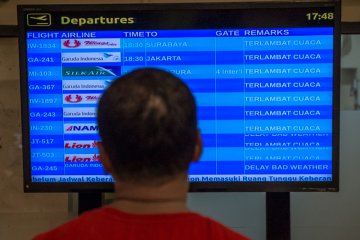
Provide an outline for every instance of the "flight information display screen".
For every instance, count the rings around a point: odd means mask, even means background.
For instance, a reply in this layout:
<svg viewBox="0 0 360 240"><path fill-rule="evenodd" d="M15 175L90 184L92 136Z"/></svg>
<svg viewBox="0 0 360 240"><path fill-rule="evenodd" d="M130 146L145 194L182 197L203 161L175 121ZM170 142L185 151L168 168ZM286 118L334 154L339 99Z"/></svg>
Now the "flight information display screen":
<svg viewBox="0 0 360 240"><path fill-rule="evenodd" d="M100 162L97 144L99 140L96 113L97 102L105 89L119 76L141 67L152 67L164 69L180 77L190 88L195 96L198 108L198 123L203 139L204 149L200 162L192 163L189 173L189 182L196 183L238 184L259 183L299 184L318 183L333 187L337 181L338 147L337 131L338 125L338 94L334 90L338 80L336 54L338 30L336 24L338 18L334 5L279 5L280 10L266 5L226 4L190 5L154 5L149 7L142 5L106 6L45 6L37 7L23 6L19 8L19 21L22 27L21 51L22 89L24 141L24 165L25 187L64 183L60 186L88 183L88 189L99 183L111 184L113 178L105 172Z"/></svg>

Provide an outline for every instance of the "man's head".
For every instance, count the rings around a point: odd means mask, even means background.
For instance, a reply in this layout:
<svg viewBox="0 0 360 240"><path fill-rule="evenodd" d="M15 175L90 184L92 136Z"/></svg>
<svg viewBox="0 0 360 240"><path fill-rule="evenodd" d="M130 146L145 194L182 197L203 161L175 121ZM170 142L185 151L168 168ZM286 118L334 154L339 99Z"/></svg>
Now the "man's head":
<svg viewBox="0 0 360 240"><path fill-rule="evenodd" d="M165 182L181 174L187 172L190 162L198 159L201 149L201 143L197 128L196 109L194 98L189 89L179 78L165 71L147 68L134 71L115 80L100 99L98 111L98 121L99 131L102 142L100 148L102 157L107 159L103 163L106 169L118 180L145 184L160 183Z"/></svg>

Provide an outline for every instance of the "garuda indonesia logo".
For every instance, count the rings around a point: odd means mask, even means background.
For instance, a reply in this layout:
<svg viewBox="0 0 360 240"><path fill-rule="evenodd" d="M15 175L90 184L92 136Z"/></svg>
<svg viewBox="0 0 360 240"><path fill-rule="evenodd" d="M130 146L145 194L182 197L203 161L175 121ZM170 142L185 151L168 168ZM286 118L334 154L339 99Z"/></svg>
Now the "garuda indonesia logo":
<svg viewBox="0 0 360 240"><path fill-rule="evenodd" d="M27 26L51 26L51 15L48 13L28 13L27 16Z"/></svg>

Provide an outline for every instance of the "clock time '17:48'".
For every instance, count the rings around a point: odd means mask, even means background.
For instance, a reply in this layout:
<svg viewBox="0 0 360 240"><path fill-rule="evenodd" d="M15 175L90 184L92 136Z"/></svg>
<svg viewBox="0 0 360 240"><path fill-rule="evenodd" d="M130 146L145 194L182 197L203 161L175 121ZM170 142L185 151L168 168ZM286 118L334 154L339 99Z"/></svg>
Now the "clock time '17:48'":
<svg viewBox="0 0 360 240"><path fill-rule="evenodd" d="M332 12L319 13L317 12L311 12L313 13L308 13L306 14L307 20L311 21L326 20L333 20L334 18L334 13Z"/></svg>

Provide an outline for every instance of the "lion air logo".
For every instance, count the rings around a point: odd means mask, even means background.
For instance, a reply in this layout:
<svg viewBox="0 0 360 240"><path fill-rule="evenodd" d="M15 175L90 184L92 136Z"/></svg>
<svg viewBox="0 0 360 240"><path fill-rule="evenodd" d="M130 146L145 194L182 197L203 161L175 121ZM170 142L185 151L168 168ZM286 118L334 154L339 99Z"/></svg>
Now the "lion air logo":
<svg viewBox="0 0 360 240"><path fill-rule="evenodd" d="M81 44L81 42L80 41L75 39L76 40L67 40L63 42L63 46L69 48L76 48L80 46Z"/></svg>
<svg viewBox="0 0 360 240"><path fill-rule="evenodd" d="M98 145L97 141L93 140L95 141L65 141L64 146L64 148L73 149L82 149L93 148L97 148L98 146ZM72 130L72 125L71 128Z"/></svg>
<svg viewBox="0 0 360 240"><path fill-rule="evenodd" d="M91 155L89 154L81 154L77 155L69 154L65 156L65 162L96 162L100 161L100 155L96 154Z"/></svg>
<svg viewBox="0 0 360 240"><path fill-rule="evenodd" d="M100 155L96 154L95 153L92 157L92 161L100 161Z"/></svg>
<svg viewBox="0 0 360 240"><path fill-rule="evenodd" d="M65 101L69 103L76 103L81 102L83 98L79 95L70 95L72 94L65 96Z"/></svg>

